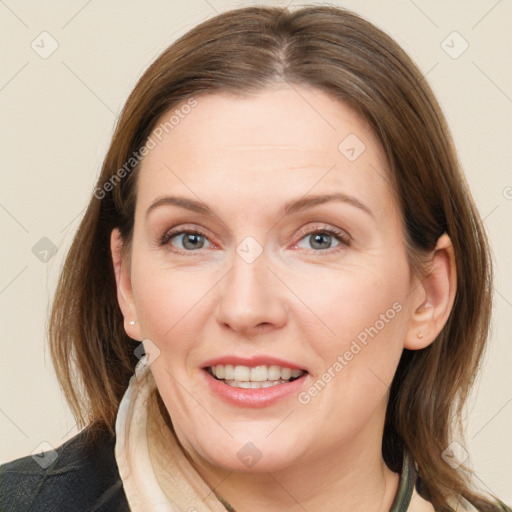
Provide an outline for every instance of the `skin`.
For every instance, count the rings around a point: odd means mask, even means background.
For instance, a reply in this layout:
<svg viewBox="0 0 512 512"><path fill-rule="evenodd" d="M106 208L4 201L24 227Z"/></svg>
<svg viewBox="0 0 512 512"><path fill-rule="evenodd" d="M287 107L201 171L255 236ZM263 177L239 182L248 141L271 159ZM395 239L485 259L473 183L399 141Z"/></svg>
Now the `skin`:
<svg viewBox="0 0 512 512"><path fill-rule="evenodd" d="M197 96L198 104L145 158L138 177L134 235L129 254L122 259L122 241L117 230L112 232L111 247L116 274L118 295L128 335L137 340L148 339L161 351L150 367L179 439L204 480L239 511L298 510L321 511L389 510L398 486L398 475L388 469L381 456L381 441L389 387L403 349L420 349L432 343L449 316L455 293L455 272L453 252L447 235L442 236L430 257L433 271L422 281L411 274L407 261L401 218L386 175L390 172L380 143L366 123L351 108L319 90L279 84L244 99L221 93ZM402 308L308 404L300 403L296 393L264 408L242 408L223 402L206 387L202 367L208 359L230 354L247 357L264 354L292 361L309 372L302 392L323 375L366 327L372 326L397 302ZM283 216L281 210L288 201L337 191L357 199L371 210L371 214L347 202L331 201ZM168 194L202 201L214 212L206 216L174 205L158 206L145 215L151 204ZM203 248L187 249L180 234L160 246L159 241L173 227L204 232ZM364 151L352 162L337 147L351 133L366 145ZM249 264L235 250L248 235L254 238L264 251ZM249 441L261 452L261 458L251 469L243 465L236 453ZM321 249L310 235L332 227L350 239L348 246L334 237L321 238Z"/></svg>

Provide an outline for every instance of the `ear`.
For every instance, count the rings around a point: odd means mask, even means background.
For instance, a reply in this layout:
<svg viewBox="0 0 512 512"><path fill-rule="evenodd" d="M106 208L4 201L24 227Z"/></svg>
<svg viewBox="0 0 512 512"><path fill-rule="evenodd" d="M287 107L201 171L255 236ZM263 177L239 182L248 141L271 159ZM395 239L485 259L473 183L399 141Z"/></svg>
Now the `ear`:
<svg viewBox="0 0 512 512"><path fill-rule="evenodd" d="M115 228L111 234L110 246L116 282L117 296L118 302L124 318L124 327L128 336L136 340L140 340L140 326L137 317L131 282L130 264L123 260L123 241L119 229Z"/></svg>
<svg viewBox="0 0 512 512"><path fill-rule="evenodd" d="M418 279L411 293L413 296L411 317L408 330L405 339L404 347L413 350L425 348L434 341L446 323L452 309L456 293L457 281L455 257L451 241L447 234L443 234L438 240L431 257L429 274L422 279Z"/></svg>

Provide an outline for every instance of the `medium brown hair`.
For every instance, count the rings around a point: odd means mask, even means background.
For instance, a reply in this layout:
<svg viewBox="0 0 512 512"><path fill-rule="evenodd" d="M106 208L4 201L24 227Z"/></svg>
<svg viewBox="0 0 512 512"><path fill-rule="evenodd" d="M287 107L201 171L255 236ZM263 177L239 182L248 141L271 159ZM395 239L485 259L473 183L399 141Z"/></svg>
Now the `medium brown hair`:
<svg viewBox="0 0 512 512"><path fill-rule="evenodd" d="M273 7L251 7L225 12L193 28L162 53L140 79L122 110L95 190L65 262L55 296L49 327L50 348L57 375L79 425L113 433L119 403L137 362L134 351L138 343L127 336L117 298L109 241L112 229L119 228L126 246L130 244L134 220L138 163L135 158L163 114L193 97L218 91L247 96L278 82L318 88L351 106L372 126L386 153L391 173L390 177L402 215L411 269L419 274L421 257L433 250L439 237L447 232L453 244L457 270L457 291L451 315L434 343L421 351L404 351L391 387L383 440L383 457L391 469L400 471L404 449L409 450L418 466L424 495L439 509L449 510L448 502L463 496L485 511L495 508L471 489L466 470L449 466L441 455L452 440L454 425L461 425L461 413L478 368L489 331L492 272L487 239L479 216L458 163L452 140L439 106L424 77L404 51L392 39L369 22L348 11L331 6L311 6L295 10Z"/></svg>

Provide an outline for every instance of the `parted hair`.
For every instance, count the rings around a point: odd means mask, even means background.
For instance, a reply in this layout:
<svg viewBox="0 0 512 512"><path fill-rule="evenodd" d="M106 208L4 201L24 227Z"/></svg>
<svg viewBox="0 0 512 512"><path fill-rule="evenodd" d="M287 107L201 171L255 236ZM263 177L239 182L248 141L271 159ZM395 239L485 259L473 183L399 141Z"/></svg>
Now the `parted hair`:
<svg viewBox="0 0 512 512"><path fill-rule="evenodd" d="M443 452L462 431L463 408L478 370L488 336L492 291L492 266L487 238L460 166L444 116L424 76L400 46L380 29L352 12L333 6L309 6L296 9L272 7L247 7L224 12L196 26L168 47L147 69L128 98L119 117L96 186L64 264L53 303L49 325L49 345L57 376L79 427L89 427L92 436L99 431L114 431L118 407L138 360L134 353L139 340L132 340L126 334L116 296L116 287L109 241L112 230L119 227L127 252L130 248L136 199L136 183L139 163L132 160L147 141L161 116L192 98L217 91L249 97L278 82L320 89L352 107L371 125L387 156L391 183L401 214L411 271L422 276L424 256L432 252L440 235L447 233L453 245L457 271L457 291L450 317L433 344L419 351L404 350L390 390L382 446L384 460L393 471L400 471L404 449L410 452L420 472L422 495L431 501L436 510L448 510L462 495L481 510L498 510L495 504L472 488L470 470L463 466L456 468L444 461Z"/></svg>

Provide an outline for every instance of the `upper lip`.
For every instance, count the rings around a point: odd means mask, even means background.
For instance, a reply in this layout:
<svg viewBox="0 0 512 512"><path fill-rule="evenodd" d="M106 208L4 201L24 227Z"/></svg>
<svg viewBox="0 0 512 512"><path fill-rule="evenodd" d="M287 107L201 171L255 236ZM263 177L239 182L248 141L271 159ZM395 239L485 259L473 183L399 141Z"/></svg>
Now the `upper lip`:
<svg viewBox="0 0 512 512"><path fill-rule="evenodd" d="M205 362L202 366L206 368L218 365L224 365L243 366L252 367L265 365L266 366L276 365L285 368L307 371L306 368L290 361L271 356L263 355L257 355L250 357L243 357L228 355L211 359Z"/></svg>

